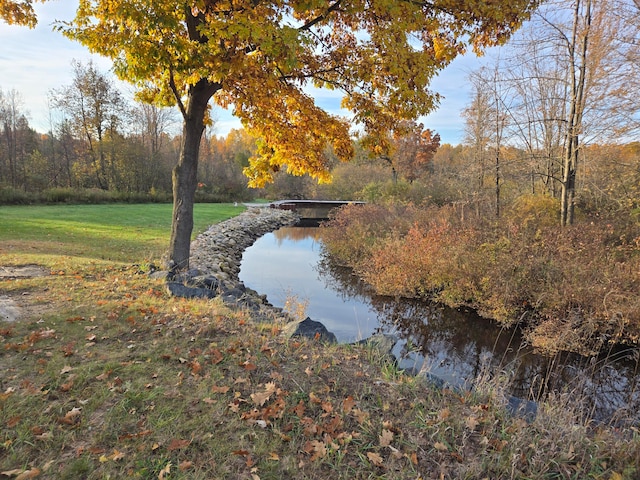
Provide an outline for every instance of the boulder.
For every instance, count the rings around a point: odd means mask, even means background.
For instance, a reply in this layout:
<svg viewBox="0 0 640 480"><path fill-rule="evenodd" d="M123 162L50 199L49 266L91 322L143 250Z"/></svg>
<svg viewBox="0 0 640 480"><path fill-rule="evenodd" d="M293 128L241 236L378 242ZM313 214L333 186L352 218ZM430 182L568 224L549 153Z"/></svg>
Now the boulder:
<svg viewBox="0 0 640 480"><path fill-rule="evenodd" d="M311 339L319 338L322 341L326 343L337 343L337 339L334 333L330 332L321 322L315 321L308 317L300 322L293 322L285 328L287 332L294 330L289 336L292 337L303 337Z"/></svg>

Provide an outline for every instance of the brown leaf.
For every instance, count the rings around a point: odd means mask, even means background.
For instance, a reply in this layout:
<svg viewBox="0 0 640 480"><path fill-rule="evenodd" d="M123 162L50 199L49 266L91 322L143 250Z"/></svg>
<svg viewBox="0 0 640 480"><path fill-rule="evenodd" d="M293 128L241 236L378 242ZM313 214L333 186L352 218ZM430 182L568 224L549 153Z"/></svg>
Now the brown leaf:
<svg viewBox="0 0 640 480"><path fill-rule="evenodd" d="M194 464L193 463L192 461L183 461L178 465L178 469L183 472L187 470L192 468Z"/></svg>
<svg viewBox="0 0 640 480"><path fill-rule="evenodd" d="M171 466L171 462L170 462L159 472L158 479L159 480L165 480L165 475L169 475L170 474Z"/></svg>
<svg viewBox="0 0 640 480"><path fill-rule="evenodd" d="M112 370L110 370L108 371L103 373L95 377L97 379L95 380L103 381L109 378L112 372Z"/></svg>
<svg viewBox="0 0 640 480"><path fill-rule="evenodd" d="M380 446L384 447L386 446L390 446L391 442L392 442L394 437L394 433L392 431L385 429L383 429L379 439Z"/></svg>
<svg viewBox="0 0 640 480"><path fill-rule="evenodd" d="M445 444L441 442L435 442L434 445L433 445L436 450L441 451L448 451L448 446Z"/></svg>
<svg viewBox="0 0 640 480"><path fill-rule="evenodd" d="M298 417L302 418L305 412L306 408L303 401L301 399L298 404L292 410L292 412L296 414Z"/></svg>
<svg viewBox="0 0 640 480"><path fill-rule="evenodd" d="M201 364L196 360L195 360L189 364L189 366L191 369L191 371L192 375L197 376L199 375L202 368Z"/></svg>
<svg viewBox="0 0 640 480"><path fill-rule="evenodd" d="M311 454L311 460L316 460L320 458L324 458L327 453L326 445L322 442L317 440L310 440L312 441L307 441L304 447L304 451Z"/></svg>
<svg viewBox="0 0 640 480"><path fill-rule="evenodd" d="M20 416L14 416L7 421L7 426L8 428L12 428L16 426L20 421L22 417Z"/></svg>
<svg viewBox="0 0 640 480"><path fill-rule="evenodd" d="M471 430L475 430L475 429L479 423L478 419L474 416L469 416L466 420L466 426Z"/></svg>
<svg viewBox="0 0 640 480"><path fill-rule="evenodd" d="M114 461L117 461L122 459L125 457L125 453L123 452L121 452L114 448L113 453L109 458Z"/></svg>
<svg viewBox="0 0 640 480"><path fill-rule="evenodd" d="M327 401L328 402L323 402L321 403L321 407L326 413L330 413L333 411L333 407L331 403Z"/></svg>
<svg viewBox="0 0 640 480"><path fill-rule="evenodd" d="M188 440L176 439L172 439L167 448L168 451L172 451L181 449L188 446L191 442Z"/></svg>
<svg viewBox="0 0 640 480"><path fill-rule="evenodd" d="M212 388L212 392L215 393L227 393L230 389L230 387L228 386L215 386L215 384Z"/></svg>
<svg viewBox="0 0 640 480"><path fill-rule="evenodd" d="M265 385L265 392L257 392L250 395L251 398L254 403L260 406L262 406L268 401L272 394L276 391L276 387L274 382L270 382Z"/></svg>
<svg viewBox="0 0 640 480"><path fill-rule="evenodd" d="M70 425L77 423L81 414L81 409L76 407L67 412L64 417L58 417L58 423Z"/></svg>
<svg viewBox="0 0 640 480"><path fill-rule="evenodd" d="M372 452L368 452L367 455L368 458L375 466L382 467L384 463L383 464L383 459L378 453Z"/></svg>
<svg viewBox="0 0 640 480"><path fill-rule="evenodd" d="M32 479L37 477L41 474L41 470L39 468L35 468L30 470L25 471L16 477L16 480L25 480Z"/></svg>
<svg viewBox="0 0 640 480"><path fill-rule="evenodd" d="M447 420L450 416L451 413L450 412L449 408L443 408L438 414L438 419L441 421Z"/></svg>
<svg viewBox="0 0 640 480"><path fill-rule="evenodd" d="M355 401L352 396L348 396L343 400L343 404L342 407L343 413L347 414L351 412L351 411L355 405Z"/></svg>

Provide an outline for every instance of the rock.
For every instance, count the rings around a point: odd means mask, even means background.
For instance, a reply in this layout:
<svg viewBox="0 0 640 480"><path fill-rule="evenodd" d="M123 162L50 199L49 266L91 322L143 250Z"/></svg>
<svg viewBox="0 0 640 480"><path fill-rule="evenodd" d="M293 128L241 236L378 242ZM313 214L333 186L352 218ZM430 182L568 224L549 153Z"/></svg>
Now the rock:
<svg viewBox="0 0 640 480"><path fill-rule="evenodd" d="M187 286L182 283L171 281L167 281L166 286L167 290L171 295L184 298L213 298L217 295L215 291L206 288L190 287Z"/></svg>
<svg viewBox="0 0 640 480"><path fill-rule="evenodd" d="M238 277L243 252L265 233L275 230L283 226L296 224L298 217L291 212L267 208L252 208L239 215L220 223L212 225L192 242L190 263L191 268L188 272L176 274L173 278L170 272L153 272L153 277L167 280L166 287L171 295L189 298L212 298L218 295L227 303L242 307L264 306L266 302L264 297L253 291L248 291Z"/></svg>
<svg viewBox="0 0 640 480"><path fill-rule="evenodd" d="M292 322L292 324L287 326L287 331L294 330L289 337L302 337L314 339L318 336L321 341L328 343L337 343L336 335L327 330L325 326L320 322L314 321L308 317L300 322Z"/></svg>
<svg viewBox="0 0 640 480"><path fill-rule="evenodd" d="M396 344L400 340L398 336L392 334L388 334L376 333L370 337L355 343L376 347L381 353L395 358L392 351Z"/></svg>

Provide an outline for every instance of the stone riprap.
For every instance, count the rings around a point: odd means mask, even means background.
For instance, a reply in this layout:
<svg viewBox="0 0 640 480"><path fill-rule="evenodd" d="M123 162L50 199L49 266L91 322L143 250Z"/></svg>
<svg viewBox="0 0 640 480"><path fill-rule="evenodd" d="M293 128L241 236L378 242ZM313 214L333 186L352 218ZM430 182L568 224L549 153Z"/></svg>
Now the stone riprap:
<svg viewBox="0 0 640 480"><path fill-rule="evenodd" d="M220 297L228 304L250 309L253 316L262 319L283 319L287 321L291 320L282 310L269 304L265 296L247 288L239 279L240 266L244 250L250 246L263 235L282 227L293 225L298 221L298 215L289 211L263 207L252 207L239 215L211 226L191 243L190 271L174 277L167 276L166 288L172 295L189 298L209 298ZM156 272L158 276L167 275L166 272Z"/></svg>

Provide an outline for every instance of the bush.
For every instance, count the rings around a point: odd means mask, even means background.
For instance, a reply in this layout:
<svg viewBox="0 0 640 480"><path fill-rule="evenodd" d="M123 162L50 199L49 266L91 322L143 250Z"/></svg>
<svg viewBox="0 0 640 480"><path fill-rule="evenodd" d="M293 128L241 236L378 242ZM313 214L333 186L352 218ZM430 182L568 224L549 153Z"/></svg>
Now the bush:
<svg viewBox="0 0 640 480"><path fill-rule="evenodd" d="M507 324L526 321L530 341L537 347L550 351L561 349L589 353L600 350L608 343L640 343L640 232L640 225L629 217L589 218L575 226L561 228L556 221L557 203L552 198L528 196L520 199L498 224L483 222L475 216L465 218L453 207L373 206L341 209L326 229L324 239L328 250L338 261L351 267L380 294L409 297L429 297L453 307L470 306L483 315Z"/></svg>

